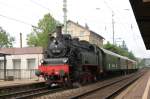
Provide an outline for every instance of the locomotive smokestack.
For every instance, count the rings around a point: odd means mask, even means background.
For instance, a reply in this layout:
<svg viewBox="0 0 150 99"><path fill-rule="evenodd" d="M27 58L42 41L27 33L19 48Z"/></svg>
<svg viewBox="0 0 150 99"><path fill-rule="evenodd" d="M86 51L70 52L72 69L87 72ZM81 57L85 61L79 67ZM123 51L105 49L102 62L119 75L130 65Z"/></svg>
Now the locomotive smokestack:
<svg viewBox="0 0 150 99"><path fill-rule="evenodd" d="M56 29L56 35L57 37L61 37L62 35L62 26L57 26Z"/></svg>

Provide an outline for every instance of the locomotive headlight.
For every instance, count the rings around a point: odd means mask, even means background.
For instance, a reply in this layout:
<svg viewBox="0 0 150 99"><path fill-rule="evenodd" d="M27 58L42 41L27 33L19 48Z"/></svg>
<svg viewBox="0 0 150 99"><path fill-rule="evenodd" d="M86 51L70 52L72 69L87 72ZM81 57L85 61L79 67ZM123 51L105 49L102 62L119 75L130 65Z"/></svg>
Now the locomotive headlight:
<svg viewBox="0 0 150 99"><path fill-rule="evenodd" d="M62 60L64 61L62 62L67 63L68 59L66 58Z"/></svg>
<svg viewBox="0 0 150 99"><path fill-rule="evenodd" d="M42 60L41 58L40 63L43 64L44 62L43 58Z"/></svg>

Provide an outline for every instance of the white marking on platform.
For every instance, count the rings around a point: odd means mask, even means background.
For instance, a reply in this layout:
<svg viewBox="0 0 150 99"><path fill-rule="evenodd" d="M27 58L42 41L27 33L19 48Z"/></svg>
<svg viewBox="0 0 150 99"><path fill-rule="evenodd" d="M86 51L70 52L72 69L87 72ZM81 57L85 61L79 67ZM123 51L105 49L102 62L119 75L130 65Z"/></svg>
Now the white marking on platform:
<svg viewBox="0 0 150 99"><path fill-rule="evenodd" d="M150 77L149 77L146 87L144 93L142 97L142 99L148 99L148 94L150 87Z"/></svg>

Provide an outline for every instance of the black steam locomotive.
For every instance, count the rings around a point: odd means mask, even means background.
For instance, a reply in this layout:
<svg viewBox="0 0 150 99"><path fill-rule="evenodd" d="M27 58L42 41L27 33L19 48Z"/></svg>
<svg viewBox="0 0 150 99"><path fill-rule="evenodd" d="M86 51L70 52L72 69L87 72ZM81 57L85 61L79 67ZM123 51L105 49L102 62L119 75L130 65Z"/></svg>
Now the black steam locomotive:
<svg viewBox="0 0 150 99"><path fill-rule="evenodd" d="M62 34L61 31L61 26L57 27L57 33L56 37L51 37L48 46L46 53L45 51L45 56L41 63L38 70L37 75L38 76L42 75L46 81L48 85L57 84L61 84L70 85L76 82L82 84L84 84L92 82L101 78L102 75L107 74L110 72L118 72L125 73L132 72L136 70L137 70L136 61L129 59L128 58L114 53L102 48L100 48L95 45L88 43L90 42L84 41L80 41L76 38L72 39L70 35L68 34Z"/></svg>

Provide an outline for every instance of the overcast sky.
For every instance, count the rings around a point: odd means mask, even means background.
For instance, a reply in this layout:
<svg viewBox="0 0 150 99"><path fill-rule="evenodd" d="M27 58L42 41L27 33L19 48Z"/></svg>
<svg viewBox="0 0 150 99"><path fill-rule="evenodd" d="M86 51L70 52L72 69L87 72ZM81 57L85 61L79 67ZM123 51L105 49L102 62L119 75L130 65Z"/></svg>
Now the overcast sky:
<svg viewBox="0 0 150 99"><path fill-rule="evenodd" d="M78 23L84 26L86 22L87 23L90 29L94 31L99 34L105 38L105 41L110 41L112 44L112 12L114 12L114 19L115 23L114 26L114 30L116 41L117 44L121 44L122 39L123 41L124 39L126 43L128 48L133 51L134 54L138 57L150 57L150 52L146 51L145 46L144 44L133 14L130 4L128 0L68 0L67 3L68 14L68 19ZM47 13L51 13L52 16L57 20L61 22L63 22L63 13L62 8L63 4L63 0L0 0L0 26L17 39L14 45L15 47L19 47L19 32L23 33L23 46L25 47L27 46L26 41L26 35L30 33L32 29L31 25L37 26L38 20L43 18L43 15ZM15 22L14 19L18 19ZM19 20L23 22L21 22L17 21Z"/></svg>

